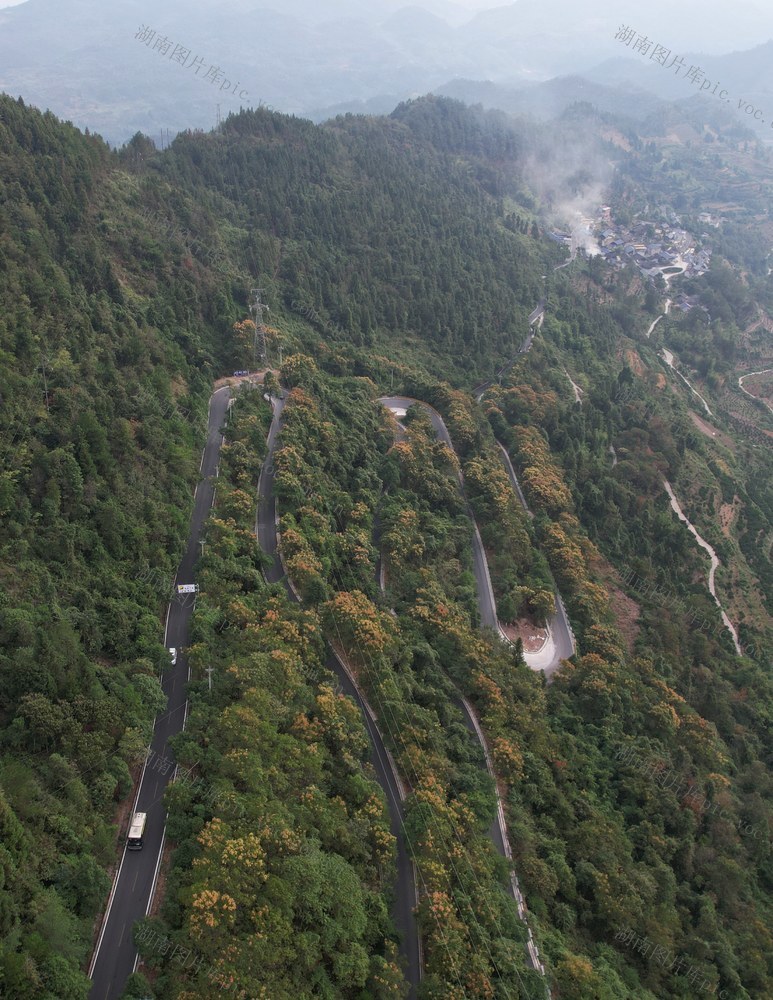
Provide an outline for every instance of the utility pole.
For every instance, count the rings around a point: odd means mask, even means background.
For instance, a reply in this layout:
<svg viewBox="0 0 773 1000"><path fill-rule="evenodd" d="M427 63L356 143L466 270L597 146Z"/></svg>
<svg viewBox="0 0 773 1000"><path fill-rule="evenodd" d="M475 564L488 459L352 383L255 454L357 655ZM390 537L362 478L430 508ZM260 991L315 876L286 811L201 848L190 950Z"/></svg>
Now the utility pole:
<svg viewBox="0 0 773 1000"><path fill-rule="evenodd" d="M48 358L43 356L41 351L41 362L42 360L41 369L43 378L46 407L47 411L50 411L50 407L47 381L46 366Z"/></svg>
<svg viewBox="0 0 773 1000"><path fill-rule="evenodd" d="M268 306L261 302L261 296L263 289L257 288L252 288L251 293L255 300L250 305L250 310L254 315L255 330L253 347L255 358L256 370L260 368L260 362L267 364L267 347L265 326L263 322L263 311L270 311Z"/></svg>
<svg viewBox="0 0 773 1000"><path fill-rule="evenodd" d="M208 676L208 688L211 693L212 687L212 674L215 669L211 666L204 669Z"/></svg>

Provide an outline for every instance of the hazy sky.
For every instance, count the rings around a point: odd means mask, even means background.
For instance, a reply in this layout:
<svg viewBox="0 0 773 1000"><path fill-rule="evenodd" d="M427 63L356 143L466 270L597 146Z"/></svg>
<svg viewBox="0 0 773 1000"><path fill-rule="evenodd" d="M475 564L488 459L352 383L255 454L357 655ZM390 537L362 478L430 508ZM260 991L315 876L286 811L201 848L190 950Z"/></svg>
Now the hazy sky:
<svg viewBox="0 0 773 1000"><path fill-rule="evenodd" d="M506 6L509 0L454 0L456 5L474 10L479 9L489 9L498 6ZM0 8L8 7L18 5L26 0L0 0ZM265 7L271 7L273 4L266 2ZM406 0L406 6L410 5L411 0ZM281 0L276 6L281 7Z"/></svg>
<svg viewBox="0 0 773 1000"><path fill-rule="evenodd" d="M454 0L454 3L458 6L473 10L482 9L488 9L499 6L504 6L508 4L508 0ZM0 8L15 6L26 0L0 0ZM411 0L406 0L406 6L411 5ZM265 7L271 7L273 4L266 2ZM281 0L276 6L281 7ZM323 5L325 0L322 0Z"/></svg>

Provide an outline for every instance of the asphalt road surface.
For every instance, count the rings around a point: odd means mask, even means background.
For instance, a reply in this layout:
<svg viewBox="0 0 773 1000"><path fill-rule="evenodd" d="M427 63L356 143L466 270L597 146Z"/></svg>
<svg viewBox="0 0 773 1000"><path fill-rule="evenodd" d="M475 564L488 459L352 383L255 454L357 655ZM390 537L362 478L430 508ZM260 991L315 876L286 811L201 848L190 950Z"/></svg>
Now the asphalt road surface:
<svg viewBox="0 0 773 1000"><path fill-rule="evenodd" d="M536 330L532 329L533 325L538 322L540 326L545 310L545 299L541 299L528 318L529 331L520 348L517 356L509 361L501 368L497 372L494 378L484 382L474 388L472 393L478 403L487 390L500 381L509 369L513 367L518 360L519 356L530 351Z"/></svg>
<svg viewBox="0 0 773 1000"><path fill-rule="evenodd" d="M486 769L495 784L497 811L488 832L497 852L512 864L513 858L508 836L503 805L496 782L496 777L489 748L472 705L460 694L457 704L463 715L466 727L475 737L483 749ZM473 546L474 568L479 606L482 624L498 629L496 607L485 554L476 522L468 504L468 514L473 525ZM451 439L445 424L439 413L426 403L407 397L380 397L379 402L399 418L414 404L420 406L429 416L438 438L454 451ZM545 970L526 917L526 905L517 878L511 869L509 888L518 909L519 916L527 926L527 957L530 967L545 976ZM460 488L463 493L463 478L459 475ZM550 991L546 984L547 994L550 998Z"/></svg>
<svg viewBox="0 0 773 1000"><path fill-rule="evenodd" d="M497 441L499 447L502 455L502 460L513 488L517 494L520 502L524 510L531 519L533 515L528 506L510 458L509 454L502 443Z"/></svg>
<svg viewBox="0 0 773 1000"><path fill-rule="evenodd" d="M342 692L351 697L360 708L369 738L371 751L370 758L377 779L385 794L390 816L390 828L397 841L397 874L392 915L400 937L400 951L403 958L405 975L410 987L409 997L414 1000L421 976L422 959L417 925L414 914L417 898L414 868L406 846L403 824L404 814L399 780L392 765L372 710L333 651L329 649L326 666L337 676ZM297 599L282 567L277 551L276 502L273 489L275 475L273 457L278 435L281 428L281 417L285 401L283 397L272 399L274 414L267 441L268 450L258 485L259 496L256 528L259 544L265 553L274 557L272 565L265 571L268 582L283 581L291 597Z"/></svg>
<svg viewBox="0 0 773 1000"><path fill-rule="evenodd" d="M574 655L576 651L576 645L563 601L560 595L556 590L556 612L549 622L550 634L552 642L552 655L549 661L544 664L540 663L540 667L549 679L559 668L562 660L567 659ZM529 516L533 516L529 510L507 450L498 442L504 466L513 488L516 492L524 509Z"/></svg>
<svg viewBox="0 0 773 1000"><path fill-rule="evenodd" d="M527 353L530 351L536 332L537 331L531 328L527 336L521 346L519 350L519 354Z"/></svg>
<svg viewBox="0 0 773 1000"><path fill-rule="evenodd" d="M482 625L498 631L498 624L495 601L486 558L476 521L468 504L468 515L473 525L473 569L479 596L479 603ZM446 426L440 414L426 403L407 397L394 396L380 398L379 402L398 416L402 415L413 404L419 405L429 416L437 436L453 452L454 448ZM463 495L463 481L460 473L459 484Z"/></svg>
<svg viewBox="0 0 773 1000"><path fill-rule="evenodd" d="M494 782L497 800L497 811L489 830L489 836L499 854L507 859L510 864L509 892L516 904L519 916L527 928L527 958L529 966L546 978L546 974L527 916L527 907L516 875L513 869L514 860L508 836L503 804L498 788L490 750L476 714L472 706L465 697L460 696L457 703L464 717L465 725L477 738L484 752L486 770ZM545 986L547 998L551 1000L551 992L546 980Z"/></svg>
<svg viewBox="0 0 773 1000"><path fill-rule="evenodd" d="M543 297L527 319L530 326L537 321L544 313L545 305L545 300Z"/></svg>
<svg viewBox="0 0 773 1000"><path fill-rule="evenodd" d="M147 812L147 821L142 851L124 851L89 971L92 982L89 1000L113 1000L122 994L128 976L134 971L137 955L132 939L132 925L149 912L163 849L166 812L163 803L163 794L174 773L173 755L168 748L168 739L182 730L185 721L187 701L188 664L183 649L187 646L189 622L193 610L194 594L172 599L169 607L164 645L178 649L177 664L164 672L162 687L168 699L167 709L156 718L151 750L143 770L133 811ZM213 501L222 431L231 390L224 387L214 392L210 400L207 441L201 464L201 480L197 487L187 546L176 576L175 584L192 583L194 567L199 554L199 538Z"/></svg>
<svg viewBox="0 0 773 1000"><path fill-rule="evenodd" d="M474 515L468 504L467 509L473 528L472 548L473 552L473 568L478 595L481 624L494 630L501 635L496 606L486 555ZM559 668L562 660L571 657L575 651L574 640L562 600L557 593L556 598L556 613L549 622L550 636L549 652L540 658L530 655L532 669L542 670L548 678ZM429 416L438 439L442 441L453 451L453 444L441 415L428 404L410 397L393 396L380 398L379 402L398 416L403 415L412 404L420 405ZM512 485L525 505L518 481L507 453L503 457ZM460 488L463 493L463 478L459 475Z"/></svg>

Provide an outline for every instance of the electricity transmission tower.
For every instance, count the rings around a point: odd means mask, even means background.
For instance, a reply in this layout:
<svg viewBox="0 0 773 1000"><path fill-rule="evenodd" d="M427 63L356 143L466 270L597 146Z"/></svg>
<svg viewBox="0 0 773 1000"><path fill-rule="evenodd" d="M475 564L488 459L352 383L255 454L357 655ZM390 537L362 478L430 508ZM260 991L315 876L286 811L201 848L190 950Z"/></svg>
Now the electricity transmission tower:
<svg viewBox="0 0 773 1000"><path fill-rule="evenodd" d="M254 315L254 319L255 329L253 347L254 352L256 369L260 368L261 364L267 364L267 347L266 330L263 320L263 311L270 311L268 306L261 302L261 295L264 289L256 288L252 288L251 293L254 299L250 305L250 310Z"/></svg>

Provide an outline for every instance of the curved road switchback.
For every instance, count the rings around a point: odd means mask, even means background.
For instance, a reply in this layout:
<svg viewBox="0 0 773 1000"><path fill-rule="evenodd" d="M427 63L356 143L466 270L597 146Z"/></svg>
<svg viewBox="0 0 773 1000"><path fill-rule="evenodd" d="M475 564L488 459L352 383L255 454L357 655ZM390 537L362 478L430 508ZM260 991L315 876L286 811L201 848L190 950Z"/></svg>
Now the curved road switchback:
<svg viewBox="0 0 773 1000"><path fill-rule="evenodd" d="M463 477L460 470L457 475L460 492L467 507L467 513L473 527L473 569L480 598L479 603L482 624L495 630L499 630L495 601L487 562L481 538L473 512L466 500ZM410 406L418 405L428 414L438 439L444 443L454 455L456 454L448 431L442 417L434 408L423 402L409 397L395 396L379 398L379 402L397 417L404 416Z"/></svg>
<svg viewBox="0 0 773 1000"><path fill-rule="evenodd" d="M548 679L559 669L562 661L575 654L575 643L561 597L556 595L556 612L547 625L548 639L540 650L533 652L524 652L525 663L534 671L542 671ZM476 520L466 498L462 473L458 472L459 487L466 504L468 516L473 527L472 549L473 553L473 568L479 601L481 623L497 632L502 640L513 645L501 629L487 559ZM427 403L410 397L392 396L377 400L397 417L403 416L411 405L419 405L428 415L438 438L456 455L449 433L441 415ZM506 468L514 488L525 505L515 473L507 455Z"/></svg>
<svg viewBox="0 0 773 1000"><path fill-rule="evenodd" d="M514 859L510 845L503 805L488 744L474 709L460 691L457 702L469 731L475 736L483 750L486 768L494 784L497 803L497 812L489 830L489 836L499 854L510 862L510 878L509 887L520 918L527 926L527 954L530 967L546 977L545 969L540 959L539 952L528 922L526 904L516 875L513 870ZM494 598L484 549L473 513L467 503L468 515L473 525L473 551L477 592L482 624L499 629ZM451 439L442 417L435 409L424 402L407 397L384 397L377 400L396 417L404 416L411 405L418 405L428 414L438 437L453 451ZM384 592L383 561L379 556L379 587ZM460 471L457 478L464 497L463 477ZM545 986L549 1000L552 994L546 981Z"/></svg>
<svg viewBox="0 0 773 1000"><path fill-rule="evenodd" d="M548 637L542 648L535 652L524 652L524 658L530 669L543 671L548 682L560 667L562 661L574 655L576 651L576 643L560 593L556 590L556 613L547 624ZM507 450L501 442L497 441L510 482L528 516L534 517L528 507ZM528 318L530 329L519 353L526 353L530 348L536 331L532 329L535 322L541 327L545 314L546 298L543 296ZM502 367L493 379L476 386L472 392L478 404L487 390L497 382L515 363L515 358ZM505 641L510 641L502 631L497 619L496 627ZM575 248L569 260L554 271L571 262L577 252Z"/></svg>
<svg viewBox="0 0 773 1000"><path fill-rule="evenodd" d="M418 903L415 871L405 838L403 802L406 792L390 753L387 749L378 726L378 717L357 685L351 672L330 646L326 665L336 676L344 694L353 699L360 709L369 738L371 763L377 780L384 792L389 810L391 832L396 839L397 851L396 865L397 869L392 915L400 937L400 951L405 963L405 975L409 985L409 999L415 1000L422 973L422 955L420 938L414 911ZM278 517L274 489L275 471L273 463L286 397L271 398L274 413L267 440L267 452L259 480L256 531L261 550L273 557L273 563L266 572L268 582L283 582L292 600L299 601L298 594L284 570L278 544Z"/></svg>
<svg viewBox="0 0 773 1000"><path fill-rule="evenodd" d="M748 390L744 388L743 384L744 380L750 377L773 373L773 368L759 371L746 373L738 378L738 385L742 392L757 402L762 402L772 414L773 413L773 409L765 400L758 396L756 396Z"/></svg>
<svg viewBox="0 0 773 1000"><path fill-rule="evenodd" d="M169 738L183 730L187 711L187 685L189 673L185 649L189 640L189 624L196 596L192 594L173 597L168 608L164 645L178 649L176 664L166 669L161 680L163 690L168 700L166 710L156 718L152 742L143 768L132 811L147 812L147 820L142 851L123 851L88 972L92 984L88 1000L115 1000L122 995L128 976L136 969L138 958L132 939L132 924L146 916L151 907L164 845L166 814L162 795L175 774L172 750L168 746ZM187 546L176 575L175 584L192 583L194 567L199 554L199 540L204 523L213 504L223 426L230 400L230 389L226 386L215 391L210 398L207 440L200 467L201 479L196 488Z"/></svg>
<svg viewBox="0 0 773 1000"><path fill-rule="evenodd" d="M549 640L539 652L523 654L527 663L532 669L544 671L546 678L550 679L560 667L562 661L574 655L576 651L576 644L564 603L559 592L555 591L556 611L548 624ZM513 488L518 496L525 511L529 516L533 516L527 504L508 452L501 442L497 441L505 468Z"/></svg>

